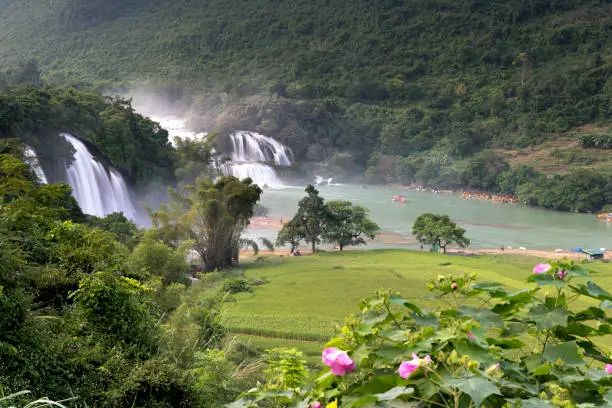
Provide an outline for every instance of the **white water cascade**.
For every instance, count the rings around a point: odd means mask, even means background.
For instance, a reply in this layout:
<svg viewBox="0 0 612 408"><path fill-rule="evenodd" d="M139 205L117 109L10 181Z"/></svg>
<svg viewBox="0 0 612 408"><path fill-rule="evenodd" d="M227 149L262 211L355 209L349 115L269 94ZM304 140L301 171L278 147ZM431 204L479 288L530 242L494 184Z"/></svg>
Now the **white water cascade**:
<svg viewBox="0 0 612 408"><path fill-rule="evenodd" d="M238 131L230 136L232 148L231 162L221 166L224 173L242 179L249 177L259 186L278 187L283 186L283 182L279 178L271 163L281 166L291 166L293 154L290 149L274 139L254 132ZM160 117L152 116L151 119L159 123L161 127L167 130L172 141L175 136L185 139L199 139L207 135L204 133L196 133L188 130L183 119L176 117Z"/></svg>
<svg viewBox="0 0 612 408"><path fill-rule="evenodd" d="M274 168L268 164L271 163L282 166L290 166L292 163L292 153L290 149L274 139L254 132L238 131L230 136L232 147L232 162L224 166L224 172L235 176L241 179L249 177L257 184L261 186L276 187L283 186L282 181L278 177Z"/></svg>
<svg viewBox="0 0 612 408"><path fill-rule="evenodd" d="M48 184L47 178L39 162L38 157L34 149L26 145L24 153L26 159L30 167L37 177L42 184Z"/></svg>
<svg viewBox="0 0 612 408"><path fill-rule="evenodd" d="M118 172L111 168L108 172L91 154L85 145L71 134L63 133L60 135L75 148L74 161L66 170L68 184L72 187L72 193L79 204L84 213L102 217L114 212L122 212L128 219L136 220L136 211L131 201L126 183Z"/></svg>
<svg viewBox="0 0 612 408"><path fill-rule="evenodd" d="M163 117L151 116L151 120L159 123L162 128L169 132L169 139L171 143L174 143L174 137L178 137L182 139L200 139L207 135L207 133L196 133L191 131L186 128L185 120L177 117Z"/></svg>

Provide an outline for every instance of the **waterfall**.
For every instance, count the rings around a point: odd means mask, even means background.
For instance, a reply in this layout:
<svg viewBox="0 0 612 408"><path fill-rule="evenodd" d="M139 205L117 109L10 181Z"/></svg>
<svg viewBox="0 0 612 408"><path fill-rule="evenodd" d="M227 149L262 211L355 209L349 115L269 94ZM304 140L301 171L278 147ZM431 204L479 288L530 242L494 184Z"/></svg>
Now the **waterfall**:
<svg viewBox="0 0 612 408"><path fill-rule="evenodd" d="M232 175L240 179L249 177L257 184L261 186L276 187L283 186L283 182L279 178L274 168L268 164L272 163L280 166L291 166L293 157L292 151L281 143L272 138L254 132L238 131L230 136L232 151L231 156L232 162L221 165L221 169L225 174ZM151 117L151 119L159 123L161 127L167 130L172 140L174 135L185 139L193 139L202 138L207 133L197 133L187 130L184 119L175 117Z"/></svg>
<svg viewBox="0 0 612 408"><path fill-rule="evenodd" d="M276 165L289 166L293 163L291 159L292 154L291 150L279 142L272 138L257 133L251 132L239 131L230 136L233 148L232 159L235 162L274 162Z"/></svg>
<svg viewBox="0 0 612 408"><path fill-rule="evenodd" d="M61 136L75 148L74 161L66 170L68 183L72 188L72 193L79 204L84 213L102 217L114 212L122 212L128 218L134 220L136 216L136 211L131 201L126 183L118 172L112 168L107 172L103 165L94 158L82 142L70 134L62 133Z"/></svg>
<svg viewBox="0 0 612 408"><path fill-rule="evenodd" d="M47 178L40 164L36 153L32 147L25 145L24 155L27 163L34 172L37 177L42 184L48 184Z"/></svg>
<svg viewBox="0 0 612 408"><path fill-rule="evenodd" d="M159 123L162 128L169 132L169 138L170 142L174 144L174 137L177 136L182 139L200 139L207 135L207 133L197 133L187 130L184 119L176 117L161 117L151 116L151 120Z"/></svg>
<svg viewBox="0 0 612 408"><path fill-rule="evenodd" d="M239 131L232 134L230 138L233 150L231 156L232 162L224 166L224 172L235 176L241 179L246 177L250 177L257 184L261 186L276 187L284 185L278 177L275 170L267 163L272 163L282 166L290 166L292 163L292 153L290 149L274 139L254 132Z"/></svg>

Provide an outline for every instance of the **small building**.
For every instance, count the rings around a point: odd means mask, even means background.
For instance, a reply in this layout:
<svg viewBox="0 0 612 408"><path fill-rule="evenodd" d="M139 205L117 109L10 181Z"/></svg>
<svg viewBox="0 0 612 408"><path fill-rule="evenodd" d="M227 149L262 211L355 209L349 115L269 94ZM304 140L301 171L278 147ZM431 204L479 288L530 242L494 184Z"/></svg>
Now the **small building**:
<svg viewBox="0 0 612 408"><path fill-rule="evenodd" d="M604 253L605 252L600 249L582 249L581 252L590 261L596 260L600 260L604 259Z"/></svg>

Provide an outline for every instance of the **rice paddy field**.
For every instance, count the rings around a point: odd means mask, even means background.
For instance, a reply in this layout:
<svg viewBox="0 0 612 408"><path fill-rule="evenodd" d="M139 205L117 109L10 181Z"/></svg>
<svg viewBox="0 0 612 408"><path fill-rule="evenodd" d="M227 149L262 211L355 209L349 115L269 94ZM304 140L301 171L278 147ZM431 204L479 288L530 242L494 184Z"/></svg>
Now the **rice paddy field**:
<svg viewBox="0 0 612 408"><path fill-rule="evenodd" d="M257 349L280 347L295 347L301 350L314 361L319 357L323 345L350 314L358 313L360 300L372 294L379 289L392 289L422 307L435 306L432 302L422 299L430 294L424 285L439 275L476 273L479 281L497 281L512 289L520 289L531 285L526 282L535 264L544 260L531 257L512 255L488 256L471 256L447 255L405 250L374 250L370 251L349 251L317 254L313 256L293 257L281 257L270 254L256 262L247 262L240 267L244 268L246 277L265 280L266 284L254 287L252 293L236 294L225 310L225 324L233 335ZM603 289L612 290L612 263L597 262L589 264L588 268L598 273L594 279Z"/></svg>

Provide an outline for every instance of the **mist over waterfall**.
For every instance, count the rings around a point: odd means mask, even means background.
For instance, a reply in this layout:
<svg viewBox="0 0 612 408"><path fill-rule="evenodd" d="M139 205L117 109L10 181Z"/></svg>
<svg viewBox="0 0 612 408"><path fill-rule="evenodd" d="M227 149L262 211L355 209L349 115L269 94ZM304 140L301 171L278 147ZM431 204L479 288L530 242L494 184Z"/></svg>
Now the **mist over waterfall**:
<svg viewBox="0 0 612 408"><path fill-rule="evenodd" d="M290 166L292 163L292 153L290 149L274 139L254 132L241 131L237 131L230 136L233 151L231 155L232 162L224 166L224 172L235 176L241 179L249 177L257 184L261 186L277 187L283 185L283 182L279 179L275 170L269 164L271 163L282 166Z"/></svg>
<svg viewBox="0 0 612 408"><path fill-rule="evenodd" d="M122 212L128 218L134 220L136 216L136 211L131 201L126 183L118 172L112 168L107 172L103 165L96 160L82 142L70 134L62 133L61 136L75 148L74 161L66 170L68 184L72 187L72 193L79 204L84 213L102 217L114 212Z"/></svg>
<svg viewBox="0 0 612 408"><path fill-rule="evenodd" d="M48 180L39 162L38 157L34 149L26 145L24 153L26 161L27 161L30 167L34 172L37 177L42 184L48 184Z"/></svg>

